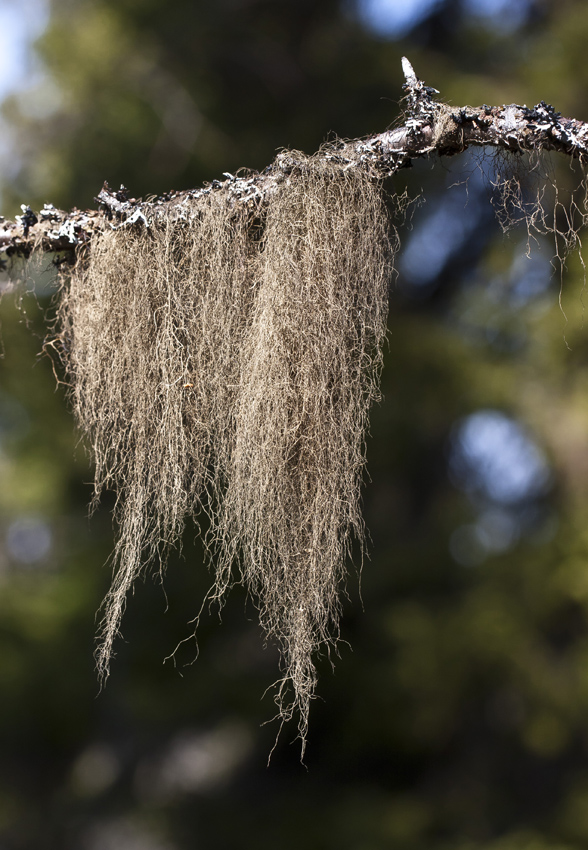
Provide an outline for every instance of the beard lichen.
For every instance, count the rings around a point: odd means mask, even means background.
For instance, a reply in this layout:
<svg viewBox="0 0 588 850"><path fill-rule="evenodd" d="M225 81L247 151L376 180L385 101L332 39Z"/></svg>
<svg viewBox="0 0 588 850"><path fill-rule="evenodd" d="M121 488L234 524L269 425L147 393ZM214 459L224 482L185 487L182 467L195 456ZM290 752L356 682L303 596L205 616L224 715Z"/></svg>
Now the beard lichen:
<svg viewBox="0 0 588 850"><path fill-rule="evenodd" d="M178 544L186 519L207 515L206 548L217 578L208 598L222 601L233 582L243 582L256 605L265 634L280 647L282 670L274 694L282 722L296 715L304 749L310 704L316 689L315 655L336 645L346 567L353 545L363 555L365 535L360 503L369 407L378 395L393 249L381 185L357 168L347 168L326 157L290 153L288 169L262 208L235 204L222 189L192 199L183 216L156 220L146 230L108 229L98 235L62 286L57 322L74 412L95 460L94 507L106 489L115 491L117 532L112 585L104 604L96 664L105 679L128 595L136 578L154 564L163 568L167 551Z"/></svg>

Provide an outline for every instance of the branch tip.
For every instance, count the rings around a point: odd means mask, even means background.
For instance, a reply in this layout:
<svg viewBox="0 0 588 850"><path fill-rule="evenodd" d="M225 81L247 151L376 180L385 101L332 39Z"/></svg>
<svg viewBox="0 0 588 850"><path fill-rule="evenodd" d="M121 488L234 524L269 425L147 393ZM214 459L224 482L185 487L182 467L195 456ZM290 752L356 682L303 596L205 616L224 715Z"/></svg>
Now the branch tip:
<svg viewBox="0 0 588 850"><path fill-rule="evenodd" d="M403 72L406 80L406 85L411 87L417 85L418 79L411 63L407 57L403 56L401 61L402 65Z"/></svg>

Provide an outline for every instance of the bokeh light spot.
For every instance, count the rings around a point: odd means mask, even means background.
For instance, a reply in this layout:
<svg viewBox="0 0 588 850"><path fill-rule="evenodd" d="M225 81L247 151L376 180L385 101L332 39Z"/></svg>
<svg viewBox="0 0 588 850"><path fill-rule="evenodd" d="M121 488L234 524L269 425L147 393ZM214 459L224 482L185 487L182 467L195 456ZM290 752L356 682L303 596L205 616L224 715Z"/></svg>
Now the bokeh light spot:
<svg viewBox="0 0 588 850"><path fill-rule="evenodd" d="M52 535L51 530L47 522L38 516L23 515L12 521L8 528L6 536L6 547L9 554L15 561L25 565L33 565L45 559L51 550L52 542Z"/></svg>
<svg viewBox="0 0 588 850"><path fill-rule="evenodd" d="M549 467L543 453L518 422L497 410L482 410L467 417L458 425L452 442L449 464L450 476L456 485L470 494L479 494L498 504L511 505L537 498L546 492L551 478Z"/></svg>

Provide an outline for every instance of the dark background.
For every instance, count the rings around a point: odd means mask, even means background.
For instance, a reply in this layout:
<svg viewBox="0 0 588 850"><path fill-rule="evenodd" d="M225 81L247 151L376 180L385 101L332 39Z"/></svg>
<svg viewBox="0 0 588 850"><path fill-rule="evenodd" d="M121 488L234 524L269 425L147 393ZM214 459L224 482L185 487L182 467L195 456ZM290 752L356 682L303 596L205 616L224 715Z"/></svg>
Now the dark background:
<svg viewBox="0 0 588 850"><path fill-rule="evenodd" d="M532 240L530 258L524 227L503 235L492 210L494 176L525 165L469 155L451 160L432 159L399 176L386 188L423 196L401 234L404 249L392 293L382 404L373 410L364 514L373 539L360 583L351 568L336 669L320 661L319 697L312 706L306 766L300 765L295 725L284 731L267 768L277 729L271 696L261 697L278 676L276 648L267 647L243 591L235 588L222 615L201 621L197 662L191 642L181 647L177 666L164 660L186 636L210 582L193 529L187 532L183 560L172 558L164 581L139 582L129 604L110 681L100 694L93 665L95 614L108 587L112 530L108 504L88 521L92 471L46 357L39 357L44 327L34 297L24 298L24 315L9 294L1 303L4 357L0 362L0 850L171 850L306 847L319 850L580 850L588 846L588 342L582 263L573 255L560 281L552 238ZM128 186L134 196L199 185L241 167L264 168L282 145L311 152L333 133L350 138L384 130L399 114L402 54L453 105L551 102L563 114L588 120L588 6L581 0L439 0L435 2L300 0L51 0L49 23L36 45L38 75L2 106L12 152L0 186L5 216L15 216L21 204L91 207L104 180ZM543 166L565 191L579 180L568 164L554 159ZM50 302L46 258L34 276L41 308Z"/></svg>

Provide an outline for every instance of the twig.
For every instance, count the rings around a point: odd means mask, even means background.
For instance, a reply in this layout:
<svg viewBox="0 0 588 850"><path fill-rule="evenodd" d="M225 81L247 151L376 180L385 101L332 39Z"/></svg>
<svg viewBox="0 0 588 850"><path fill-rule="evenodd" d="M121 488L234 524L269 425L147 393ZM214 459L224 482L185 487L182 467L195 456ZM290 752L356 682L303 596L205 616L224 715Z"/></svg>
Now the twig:
<svg viewBox="0 0 588 850"><path fill-rule="evenodd" d="M472 146L491 146L518 153L542 150L557 151L573 158L588 159L588 124L564 117L551 106L542 101L534 107L511 105L454 108L435 100L438 91L417 78L410 62L404 56L402 66L406 81L403 87L406 93L404 123L400 126L366 138L326 145L316 154L337 162L347 168L362 168L375 179L391 176L401 168L410 166L412 160L434 154L445 156L457 154ZM223 181L216 180L200 189L171 192L145 201L129 197L126 188L113 192L106 183L96 198L98 210L64 212L48 204L36 215L28 205L22 205L23 214L12 221L0 217L0 252L27 256L34 250L74 252L81 245L87 244L96 232L109 227L148 227L162 217L189 218L193 200L212 192L224 191L235 205L246 204L261 207L281 181L288 178L298 166L287 151L279 154L273 163L262 172L252 172L240 178L225 172Z"/></svg>

